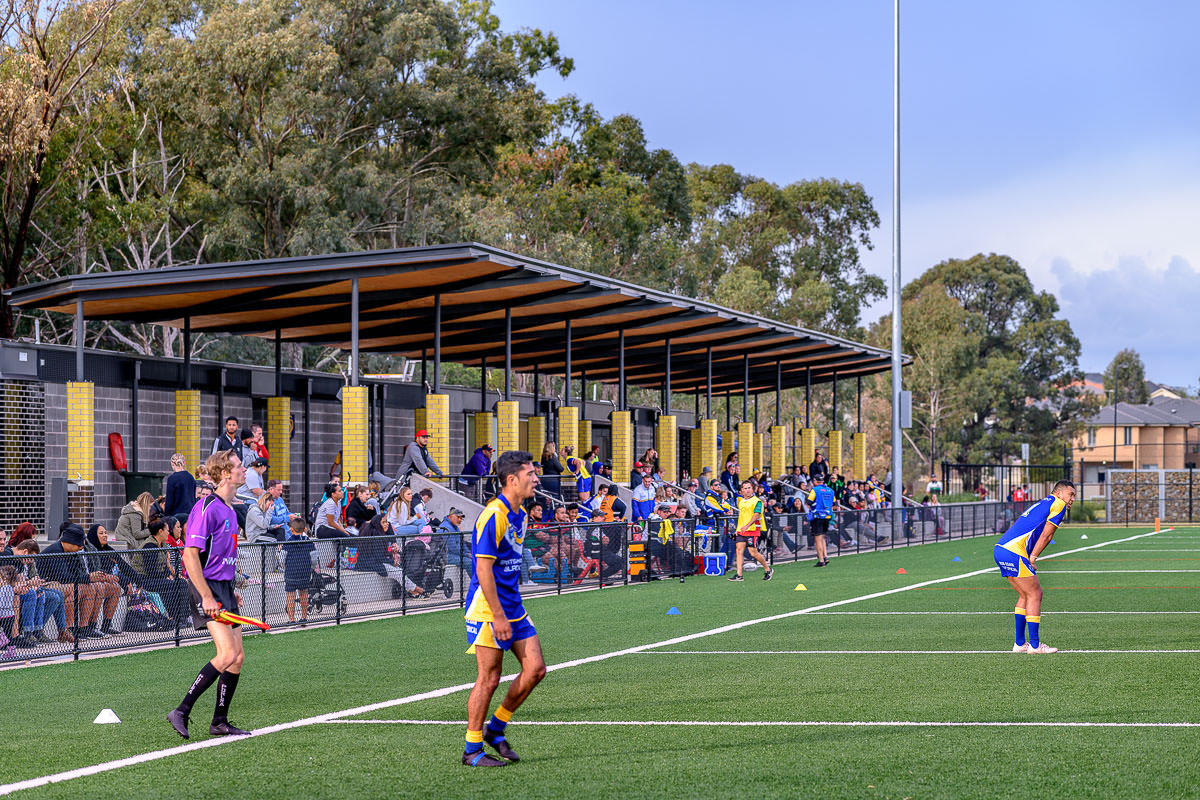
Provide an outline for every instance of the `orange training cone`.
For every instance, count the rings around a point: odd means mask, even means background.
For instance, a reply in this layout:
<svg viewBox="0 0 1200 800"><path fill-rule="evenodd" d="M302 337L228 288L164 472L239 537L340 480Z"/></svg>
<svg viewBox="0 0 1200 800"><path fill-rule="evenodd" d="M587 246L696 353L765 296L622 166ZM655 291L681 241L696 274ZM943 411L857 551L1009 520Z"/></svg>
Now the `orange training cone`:
<svg viewBox="0 0 1200 800"><path fill-rule="evenodd" d="M903 568L899 568L896 574L907 574L906 570Z"/></svg>
<svg viewBox="0 0 1200 800"><path fill-rule="evenodd" d="M1155 523L1155 532L1161 532L1161 521L1159 517L1156 517L1154 521Z"/></svg>

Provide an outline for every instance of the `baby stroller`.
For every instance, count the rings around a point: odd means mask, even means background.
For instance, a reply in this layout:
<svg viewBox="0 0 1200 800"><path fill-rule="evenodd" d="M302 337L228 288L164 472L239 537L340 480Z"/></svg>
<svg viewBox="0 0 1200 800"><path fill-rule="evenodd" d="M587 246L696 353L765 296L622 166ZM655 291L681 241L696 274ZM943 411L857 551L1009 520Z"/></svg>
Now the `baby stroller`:
<svg viewBox="0 0 1200 800"><path fill-rule="evenodd" d="M344 590L338 585L335 577L314 570L312 574L312 582L308 590L309 604L314 613L321 613L325 606L337 607L339 615L346 615L348 608L348 602Z"/></svg>
<svg viewBox="0 0 1200 800"><path fill-rule="evenodd" d="M446 576L447 552L445 540L443 536L433 536L429 545L415 538L404 543L402 554L402 562L405 576L422 590L424 597L430 596L440 589L448 599L454 596L454 583ZM396 589L402 588L398 584Z"/></svg>

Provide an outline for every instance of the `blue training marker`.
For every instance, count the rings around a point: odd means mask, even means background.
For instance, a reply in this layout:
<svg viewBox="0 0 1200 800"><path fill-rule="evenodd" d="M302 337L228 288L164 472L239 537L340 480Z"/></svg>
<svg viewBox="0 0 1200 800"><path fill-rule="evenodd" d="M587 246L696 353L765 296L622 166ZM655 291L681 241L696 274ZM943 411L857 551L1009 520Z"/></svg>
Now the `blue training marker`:
<svg viewBox="0 0 1200 800"><path fill-rule="evenodd" d="M952 558L952 562L961 562L962 560L960 557L956 556Z"/></svg>
<svg viewBox="0 0 1200 800"><path fill-rule="evenodd" d="M1050 543L1052 545L1056 543L1055 540L1052 539Z"/></svg>
<svg viewBox="0 0 1200 800"><path fill-rule="evenodd" d="M681 615L681 611L676 607L673 606L668 610L667 615Z"/></svg>

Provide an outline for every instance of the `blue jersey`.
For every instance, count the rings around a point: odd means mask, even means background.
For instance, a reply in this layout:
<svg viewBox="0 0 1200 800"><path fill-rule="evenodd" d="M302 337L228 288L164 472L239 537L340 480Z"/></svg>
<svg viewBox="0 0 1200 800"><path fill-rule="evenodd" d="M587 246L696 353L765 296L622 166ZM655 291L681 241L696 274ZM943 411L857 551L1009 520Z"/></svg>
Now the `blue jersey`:
<svg viewBox="0 0 1200 800"><path fill-rule="evenodd" d="M705 496L703 505L701 510L704 518L705 524L711 527L717 523L717 518L726 514L727 510L723 505L719 494L710 490Z"/></svg>
<svg viewBox="0 0 1200 800"><path fill-rule="evenodd" d="M1056 496L1052 495L1029 507L999 539L997 546L1019 555L1030 556L1046 524L1051 524L1056 527L1060 525L1066 511L1066 503Z"/></svg>
<svg viewBox="0 0 1200 800"><path fill-rule="evenodd" d="M498 597L505 617L512 623L526 616L519 589L526 522L526 513L522 508L512 509L503 495L499 495L488 504L476 522L471 547L472 560L481 557L493 560L492 573L494 577ZM471 580L465 600L465 618L470 621L493 622L494 614L480 589L477 574Z"/></svg>
<svg viewBox="0 0 1200 800"><path fill-rule="evenodd" d="M808 516L809 519L832 519L835 498L833 490L823 484L818 484L809 491L807 498L811 506Z"/></svg>

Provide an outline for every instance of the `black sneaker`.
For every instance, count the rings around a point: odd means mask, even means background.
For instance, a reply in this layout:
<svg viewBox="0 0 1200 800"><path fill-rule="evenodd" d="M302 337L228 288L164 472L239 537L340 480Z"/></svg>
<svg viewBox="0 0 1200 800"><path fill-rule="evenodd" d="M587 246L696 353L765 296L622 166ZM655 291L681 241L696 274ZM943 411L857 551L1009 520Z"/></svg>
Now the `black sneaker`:
<svg viewBox="0 0 1200 800"><path fill-rule="evenodd" d="M20 649L31 649L40 645L36 638L29 634L22 634L11 641L11 644Z"/></svg>
<svg viewBox="0 0 1200 800"><path fill-rule="evenodd" d="M490 746L502 757L512 762L516 762L520 760L518 754L512 749L507 740L503 738L503 734L495 734L489 730L484 733L484 742Z"/></svg>
<svg viewBox="0 0 1200 800"><path fill-rule="evenodd" d="M764 581L768 581L772 579L773 575L773 569L769 569L764 573L763 578Z"/></svg>
<svg viewBox="0 0 1200 800"><path fill-rule="evenodd" d="M41 631L38 631L33 635L37 642L44 644L50 644L55 642L55 640L47 636Z"/></svg>
<svg viewBox="0 0 1200 800"><path fill-rule="evenodd" d="M827 558L826 560L822 561L817 561L815 565L813 566L818 567L823 567L828 566L829 562Z"/></svg>
<svg viewBox="0 0 1200 800"><path fill-rule="evenodd" d="M729 581L738 582L742 582L744 579L742 575L736 574L728 578Z"/></svg>
<svg viewBox="0 0 1200 800"><path fill-rule="evenodd" d="M167 719L177 733L184 739L189 739L190 737L188 726L188 716L177 708L173 710L167 715Z"/></svg>
<svg viewBox="0 0 1200 800"><path fill-rule="evenodd" d="M93 639L104 639L111 638L111 635L104 632L95 626L93 625L81 630L81 634L82 638Z"/></svg>
<svg viewBox="0 0 1200 800"><path fill-rule="evenodd" d="M475 767L501 767L506 766L508 762L494 757L481 750L470 753L464 753L462 759L462 764L466 766Z"/></svg>
<svg viewBox="0 0 1200 800"><path fill-rule="evenodd" d="M227 721L215 722L210 725L209 732L211 736L241 736L250 735L251 731L240 729L231 724Z"/></svg>

